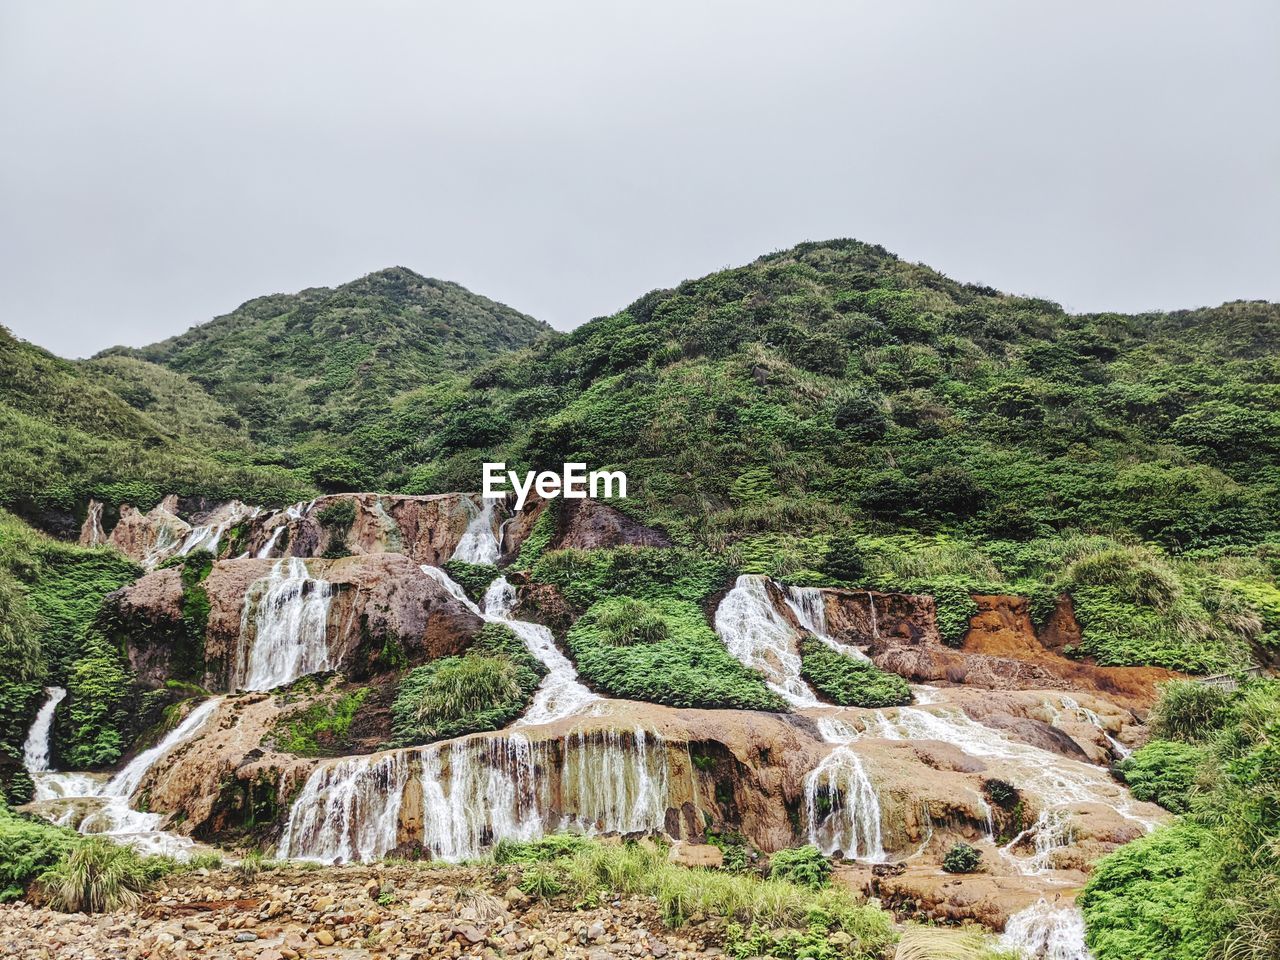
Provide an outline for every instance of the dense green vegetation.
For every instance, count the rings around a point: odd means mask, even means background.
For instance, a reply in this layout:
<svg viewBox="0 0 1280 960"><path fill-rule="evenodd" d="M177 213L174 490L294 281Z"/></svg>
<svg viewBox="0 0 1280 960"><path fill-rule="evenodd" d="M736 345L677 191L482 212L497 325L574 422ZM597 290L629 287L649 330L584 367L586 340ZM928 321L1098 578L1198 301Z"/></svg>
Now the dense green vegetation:
<svg viewBox="0 0 1280 960"><path fill-rule="evenodd" d="M1149 744L1122 768L1131 784L1185 814L1176 822L1119 849L1097 865L1079 901L1086 918L1089 944L1097 960L1199 960L1222 957L1262 960L1280 952L1280 736L1280 681L1256 680L1231 693L1187 682L1168 685L1154 714L1157 734L1170 739Z"/></svg>
<svg viewBox="0 0 1280 960"><path fill-rule="evenodd" d="M580 677L595 689L617 698L643 700L675 706L785 710L785 701L766 687L762 676L731 656L708 624L702 610L694 602L659 597L641 602L625 597L611 597L593 604L568 632L566 642L575 659Z"/></svg>
<svg viewBox="0 0 1280 960"><path fill-rule="evenodd" d="M503 727L521 715L528 706L546 670L508 627L489 622L477 633L465 655L438 659L411 670L402 678L392 708L393 745L405 746Z"/></svg>
<svg viewBox="0 0 1280 960"><path fill-rule="evenodd" d="M0 326L0 447L6 451L4 469L0 471L0 505L66 534L75 532L90 496L114 506L124 502L148 510L167 493L198 494L221 499L237 497L260 503L282 503L312 495L313 488L306 478L270 457L252 451L247 435L223 422L230 414L189 379L140 361L102 368L65 361L15 338Z"/></svg>
<svg viewBox="0 0 1280 960"><path fill-rule="evenodd" d="M800 644L802 663L801 674L813 689L830 702L841 705L871 708L901 705L911 702L912 696L909 685L901 676L883 671L869 662L858 660L834 650L813 637L805 637Z"/></svg>
<svg viewBox="0 0 1280 960"><path fill-rule="evenodd" d="M501 434L503 426L488 413L455 396L449 379L507 351L527 346L550 328L540 322L451 283L422 277L405 268L390 268L333 289L315 287L296 294L260 297L185 333L140 350L114 349L96 362L122 357L139 357L190 377L233 413L233 422L264 448L281 451L285 461L327 490L403 487L419 465L450 450L473 447ZM474 479L457 489L474 489Z"/></svg>
<svg viewBox="0 0 1280 960"><path fill-rule="evenodd" d="M4 802L0 801L0 903L6 903L21 897L30 883L46 870L58 862L77 840L77 835L71 830L54 826L44 821L13 814Z"/></svg>

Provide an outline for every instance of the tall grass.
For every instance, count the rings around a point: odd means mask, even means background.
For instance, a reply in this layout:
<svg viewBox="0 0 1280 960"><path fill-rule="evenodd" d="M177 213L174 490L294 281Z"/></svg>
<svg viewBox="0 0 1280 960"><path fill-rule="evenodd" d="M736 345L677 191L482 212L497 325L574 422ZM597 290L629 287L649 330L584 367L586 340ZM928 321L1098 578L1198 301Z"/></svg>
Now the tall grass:
<svg viewBox="0 0 1280 960"><path fill-rule="evenodd" d="M434 725L458 719L467 715L519 697L522 693L516 665L504 658L473 655L467 655L441 664L421 691L416 713L419 722Z"/></svg>
<svg viewBox="0 0 1280 960"><path fill-rule="evenodd" d="M130 847L120 846L101 838L89 838L75 845L61 860L42 875L37 884L39 895L54 909L67 912L93 913L132 908L138 904L141 893L147 889L159 871Z"/></svg>

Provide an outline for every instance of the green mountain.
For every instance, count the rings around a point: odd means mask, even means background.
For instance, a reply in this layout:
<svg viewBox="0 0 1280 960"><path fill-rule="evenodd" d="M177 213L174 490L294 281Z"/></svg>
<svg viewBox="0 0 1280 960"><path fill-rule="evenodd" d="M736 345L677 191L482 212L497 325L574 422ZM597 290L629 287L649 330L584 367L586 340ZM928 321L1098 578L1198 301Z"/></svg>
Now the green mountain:
<svg viewBox="0 0 1280 960"><path fill-rule="evenodd" d="M255 463L253 444L246 432L236 427L234 415L188 378L143 361L119 357L74 364L16 338L0 326L0 445L6 453L0 475L0 504L65 537L75 533L89 497L96 497L114 505L125 502L148 507L167 492L198 493L215 498L242 496L272 502L286 502L309 494L313 488L305 477L281 467Z"/></svg>
<svg viewBox="0 0 1280 960"><path fill-rule="evenodd" d="M277 451L326 488L352 488L366 485L378 477L362 462L345 454L350 436L368 432L404 402L404 395L472 369L512 349L526 347L551 330L546 324L449 282L426 278L399 266L380 271L339 287L309 289L293 295L274 295L251 300L234 311L163 342L137 350L115 348L100 357L135 356L188 376L235 412L234 425L243 427L256 443Z"/></svg>

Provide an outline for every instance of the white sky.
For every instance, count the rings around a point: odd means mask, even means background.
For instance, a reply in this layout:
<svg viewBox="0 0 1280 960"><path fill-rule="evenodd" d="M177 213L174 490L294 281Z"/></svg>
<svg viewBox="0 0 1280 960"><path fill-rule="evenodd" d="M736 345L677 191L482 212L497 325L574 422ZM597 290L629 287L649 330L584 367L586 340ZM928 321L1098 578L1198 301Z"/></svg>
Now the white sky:
<svg viewBox="0 0 1280 960"><path fill-rule="evenodd" d="M1280 2L1251 2L840 2L600 2L111 2L8 0L0 11L0 324L65 356L83 356L114 343L140 345L174 334L261 294L336 284L392 264L458 282L565 329L622 307L642 293L810 239L856 236L963 279L1054 299L1075 310L1172 308L1280 296Z"/></svg>

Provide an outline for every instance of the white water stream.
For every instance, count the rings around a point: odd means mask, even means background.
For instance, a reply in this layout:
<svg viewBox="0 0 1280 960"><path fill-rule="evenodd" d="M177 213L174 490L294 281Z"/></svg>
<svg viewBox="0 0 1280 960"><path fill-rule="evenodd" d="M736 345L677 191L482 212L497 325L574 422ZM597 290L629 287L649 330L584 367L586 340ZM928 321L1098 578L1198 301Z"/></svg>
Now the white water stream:
<svg viewBox="0 0 1280 960"><path fill-rule="evenodd" d="M331 584L311 576L303 559L291 557L278 560L269 575L251 585L245 598L233 682L234 687L253 691L273 689L305 675L333 669L327 642L328 611L332 596Z"/></svg>
<svg viewBox="0 0 1280 960"><path fill-rule="evenodd" d="M1085 942L1085 929L1083 917L1077 908L1067 905L1053 905L1042 899L1031 906L1010 917L999 943L1001 949L1015 951L1028 960L1092 960Z"/></svg>
<svg viewBox="0 0 1280 960"><path fill-rule="evenodd" d="M763 673L770 688L796 707L810 707L819 705L817 697L801 676L801 659L797 650L798 632L776 608L768 592L768 578L756 575L741 575L717 607L714 618L715 630L731 654L745 665Z"/></svg>
<svg viewBox="0 0 1280 960"><path fill-rule="evenodd" d="M106 836L118 842L129 844L148 854L157 853L181 857L188 853L194 843L188 838L161 830L164 815L133 810L128 803L151 768L181 744L196 737L220 704L221 698L209 699L192 709L184 719L152 748L141 753L108 781L94 774L52 771L48 767L52 722L57 706L65 696L65 689L50 688L48 698L33 723L24 752L28 770L35 784L34 803L44 803L59 824L76 826L80 833Z"/></svg>
<svg viewBox="0 0 1280 960"><path fill-rule="evenodd" d="M450 559L476 564L496 565L501 553L495 510L496 499L484 498L483 507L478 508L469 497L463 497L462 502L470 518L468 525Z"/></svg>

